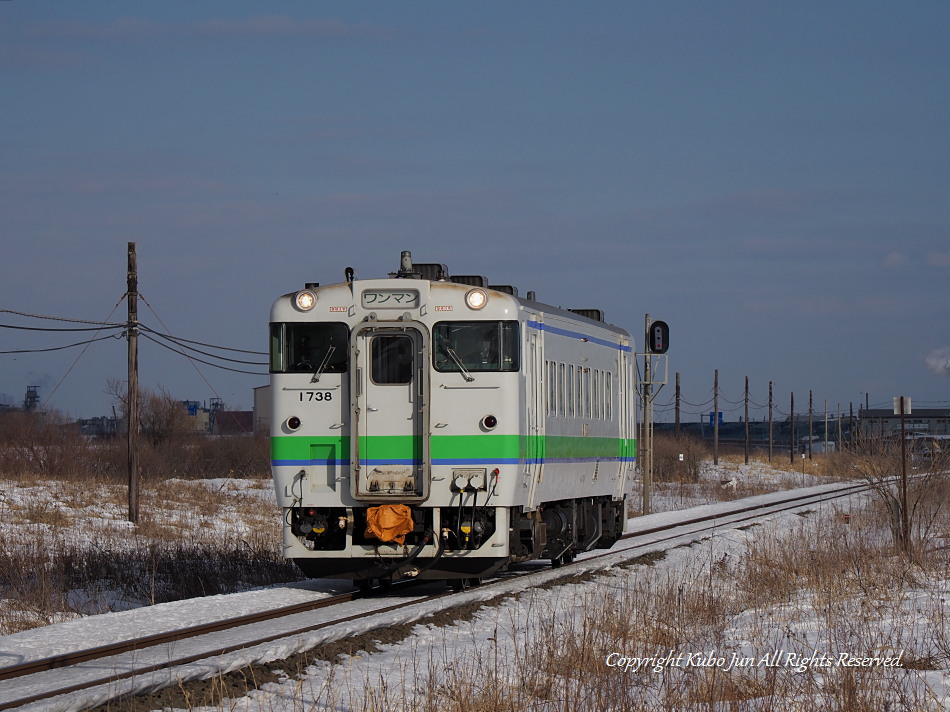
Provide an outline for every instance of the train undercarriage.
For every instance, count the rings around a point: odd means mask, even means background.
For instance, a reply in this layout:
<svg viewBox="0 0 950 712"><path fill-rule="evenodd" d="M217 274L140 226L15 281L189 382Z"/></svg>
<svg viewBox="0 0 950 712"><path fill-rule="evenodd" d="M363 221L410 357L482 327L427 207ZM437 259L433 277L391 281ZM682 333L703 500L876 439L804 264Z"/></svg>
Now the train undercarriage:
<svg viewBox="0 0 950 712"><path fill-rule="evenodd" d="M457 588L494 574L513 563L549 559L554 567L572 561L577 554L596 548L609 548L621 535L625 524L624 503L606 496L549 502L528 513L519 508L489 507L410 507L406 505L382 505L368 508L304 507L287 510L291 533L317 556L294 559L305 575L311 578L350 578L363 588L375 581L387 582L404 579L449 579ZM373 518L385 518L383 525Z"/></svg>

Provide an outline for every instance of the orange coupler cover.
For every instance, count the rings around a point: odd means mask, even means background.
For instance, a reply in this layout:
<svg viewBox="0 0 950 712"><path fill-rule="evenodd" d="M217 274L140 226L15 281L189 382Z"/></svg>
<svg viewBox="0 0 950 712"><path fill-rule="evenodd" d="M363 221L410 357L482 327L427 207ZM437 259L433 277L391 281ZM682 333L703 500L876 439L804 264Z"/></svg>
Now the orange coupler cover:
<svg viewBox="0 0 950 712"><path fill-rule="evenodd" d="M370 537L375 537L383 542L395 542L399 544L404 544L406 534L412 531L414 527L411 510L407 505L389 504L370 508L367 511L367 524L365 536Z"/></svg>

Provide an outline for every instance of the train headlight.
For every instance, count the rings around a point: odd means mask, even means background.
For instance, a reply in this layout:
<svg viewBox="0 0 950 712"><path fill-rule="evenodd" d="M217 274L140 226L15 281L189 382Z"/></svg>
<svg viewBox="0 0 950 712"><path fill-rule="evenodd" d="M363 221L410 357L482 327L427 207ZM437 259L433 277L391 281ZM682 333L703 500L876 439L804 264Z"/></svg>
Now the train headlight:
<svg viewBox="0 0 950 712"><path fill-rule="evenodd" d="M498 422L496 416L492 415L487 415L482 419L481 423L482 427L486 430L493 430L497 426Z"/></svg>
<svg viewBox="0 0 950 712"><path fill-rule="evenodd" d="M293 431L298 429L301 425L301 421L299 417L295 416L291 416L287 421L287 428Z"/></svg>
<svg viewBox="0 0 950 712"><path fill-rule="evenodd" d="M487 304L488 296L486 292L478 287L467 291L465 298L466 305L471 309L476 310L480 310Z"/></svg>
<svg viewBox="0 0 950 712"><path fill-rule="evenodd" d="M296 293L294 300L296 307L302 311L309 311L315 306L317 299L316 295L311 290L304 290Z"/></svg>

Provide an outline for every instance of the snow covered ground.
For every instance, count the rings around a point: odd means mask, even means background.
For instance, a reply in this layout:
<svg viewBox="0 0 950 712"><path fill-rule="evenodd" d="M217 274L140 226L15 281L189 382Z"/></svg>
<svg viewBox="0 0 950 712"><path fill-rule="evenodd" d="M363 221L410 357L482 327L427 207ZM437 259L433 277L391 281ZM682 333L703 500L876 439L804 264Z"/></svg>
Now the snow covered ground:
<svg viewBox="0 0 950 712"><path fill-rule="evenodd" d="M535 710L744 709L946 709L950 703L947 626L950 609L950 585L946 577L915 573L903 589L874 592L875 584L829 596L827 588L794 587L776 595L748 595L741 570L748 556L762 556L763 547L809 546L808 542L847 538L841 503L819 507L807 516L781 513L764 526L724 529L713 538L671 551L659 562L622 566L563 585L534 588L498 599L466 619L450 624L420 622L402 642L378 644L378 650L298 668L276 664L286 677L229 703L229 709L257 712L276 710L342 710L529 709ZM859 519L865 503L856 497L847 512ZM749 599L761 598L762 605L744 608Z"/></svg>
<svg viewBox="0 0 950 712"><path fill-rule="evenodd" d="M670 551L662 558L584 576L563 585L512 591L465 615L418 620L391 620L406 636L370 635L359 643L367 651L326 661L295 657L265 665L274 682L205 708L195 701L172 706L191 709L278 710L711 709L704 703L718 701L713 709L785 709L851 701L875 709L942 709L950 705L948 622L950 618L950 578L947 565L913 566L885 557L868 569L861 564L866 548L886 549L886 535L866 510L867 500L853 497L848 504L823 505L807 515L775 515L767 526L723 529L717 536ZM182 601L73 620L0 638L0 665L62 649L64 641L116 639L139 627L150 632L203 619L236 615L281 597L288 603L346 588L346 583L320 581L204 599L197 607ZM752 482L759 488L813 484L814 477L761 465L725 464L707 468L691 500L683 486L660 486L654 499L655 508L672 510L719 499ZM86 504L84 510L99 531L125 528L118 512ZM8 513L26 492L0 484ZM243 483L237 486L267 501L269 483ZM829 541L833 550L856 551L855 557L826 562ZM200 485L221 493L233 486L227 481L206 481ZM842 568L828 578L814 575L826 565ZM790 552L803 556L780 568ZM477 589L469 592L473 602L486 596ZM4 516L2 527L15 527L12 517ZM71 520L77 532L83 528L74 512ZM290 651L272 649L265 660ZM224 509L231 524L236 510Z"/></svg>

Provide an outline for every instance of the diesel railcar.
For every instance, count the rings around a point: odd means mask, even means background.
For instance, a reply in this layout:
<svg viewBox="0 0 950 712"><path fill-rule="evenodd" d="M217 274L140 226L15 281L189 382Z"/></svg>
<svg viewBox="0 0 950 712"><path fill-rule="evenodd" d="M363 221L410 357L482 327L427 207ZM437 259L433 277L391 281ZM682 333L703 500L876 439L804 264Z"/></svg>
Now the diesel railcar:
<svg viewBox="0 0 950 712"><path fill-rule="evenodd" d="M274 484L283 519L283 551L311 578L353 578L359 586L408 577L449 579L458 587L520 561L548 558L556 566L589 549L610 547L625 529L625 501L635 462L634 345L628 332L605 322L599 310L565 310L519 296L514 286L490 285L480 276L450 276L444 264L415 264L405 251L399 270L382 279L358 279L347 267L344 282L323 286L313 283L277 299L270 314L271 449Z"/></svg>

